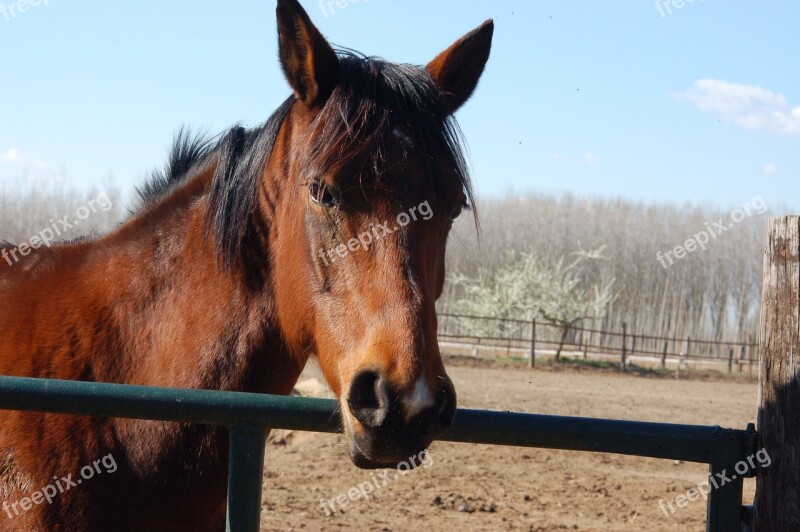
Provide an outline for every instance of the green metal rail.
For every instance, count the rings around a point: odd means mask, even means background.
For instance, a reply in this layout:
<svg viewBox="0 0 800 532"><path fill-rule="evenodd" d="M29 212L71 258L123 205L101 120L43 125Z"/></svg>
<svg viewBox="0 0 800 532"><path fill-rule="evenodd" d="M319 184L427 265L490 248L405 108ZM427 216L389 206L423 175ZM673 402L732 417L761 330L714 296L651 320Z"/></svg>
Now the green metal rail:
<svg viewBox="0 0 800 532"><path fill-rule="evenodd" d="M341 425L335 401L329 400L244 393L178 389L13 377L0 377L0 409L93 416L157 420L226 426L230 429L228 508L228 530L236 532L259 531L262 481L266 434L268 428L324 432L338 432ZM735 464L756 453L757 435L751 427L746 430L724 429L719 427L610 420L461 409L456 414L454 425L441 439L446 441L614 453L710 464L710 476L725 470L732 471ZM709 493L707 512L707 530L715 532L742 530L742 478L738 478Z"/></svg>

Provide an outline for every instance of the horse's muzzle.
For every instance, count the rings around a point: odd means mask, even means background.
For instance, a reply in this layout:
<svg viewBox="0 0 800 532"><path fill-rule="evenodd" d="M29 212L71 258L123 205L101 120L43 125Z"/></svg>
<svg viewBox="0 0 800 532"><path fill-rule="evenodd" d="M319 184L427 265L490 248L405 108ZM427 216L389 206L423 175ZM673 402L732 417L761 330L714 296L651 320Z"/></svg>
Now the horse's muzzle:
<svg viewBox="0 0 800 532"><path fill-rule="evenodd" d="M456 394L451 381L445 377L441 385L432 396L430 403L421 408L402 399L400 391L395 389L378 372L369 370L358 373L352 382L346 401L346 410L343 414L348 437L351 459L356 466L367 469L394 467L406 461L412 468L420 464L408 458L421 456L433 440L442 434L451 426L456 410Z"/></svg>

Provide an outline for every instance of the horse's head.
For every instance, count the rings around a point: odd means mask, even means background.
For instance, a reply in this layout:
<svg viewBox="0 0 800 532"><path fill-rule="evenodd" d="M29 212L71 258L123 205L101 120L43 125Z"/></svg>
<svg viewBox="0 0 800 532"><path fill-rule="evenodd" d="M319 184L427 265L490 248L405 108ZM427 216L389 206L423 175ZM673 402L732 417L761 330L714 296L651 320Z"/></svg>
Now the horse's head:
<svg viewBox="0 0 800 532"><path fill-rule="evenodd" d="M422 451L451 424L457 404L454 388L443 367L438 345L435 302L444 289L446 241L453 222L471 202L471 191L452 114L471 96L489 56L493 27L491 20L465 36L424 67L394 64L349 53L336 54L295 0L279 0L277 13L281 64L295 95L277 142L285 154L280 163L293 200L280 202L278 216L288 222L277 228L273 248L279 317L292 342L314 351L329 383L339 399L352 459L360 467L392 466Z"/></svg>

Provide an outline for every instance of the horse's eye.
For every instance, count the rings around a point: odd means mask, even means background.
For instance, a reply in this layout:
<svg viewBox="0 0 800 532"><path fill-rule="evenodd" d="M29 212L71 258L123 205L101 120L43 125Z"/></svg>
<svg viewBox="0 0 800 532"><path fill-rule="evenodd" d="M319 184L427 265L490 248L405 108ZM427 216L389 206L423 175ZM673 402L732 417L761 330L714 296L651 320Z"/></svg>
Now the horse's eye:
<svg viewBox="0 0 800 532"><path fill-rule="evenodd" d="M337 202L335 197L330 188L319 182L313 182L309 184L309 191L310 197L313 202L326 208L331 208L336 206Z"/></svg>

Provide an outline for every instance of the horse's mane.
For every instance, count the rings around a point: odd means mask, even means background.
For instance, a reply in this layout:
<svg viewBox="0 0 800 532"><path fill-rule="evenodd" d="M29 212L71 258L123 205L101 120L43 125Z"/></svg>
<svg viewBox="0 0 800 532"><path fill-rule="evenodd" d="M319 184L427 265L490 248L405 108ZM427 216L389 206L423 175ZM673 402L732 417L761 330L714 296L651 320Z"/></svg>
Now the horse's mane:
<svg viewBox="0 0 800 532"><path fill-rule="evenodd" d="M146 181L136 189L139 201L134 211L142 210L156 203L165 196L177 185L182 182L187 175L200 161L204 160L211 150L213 143L202 133L193 133L186 127L182 127L175 135L167 162L164 168L151 172Z"/></svg>
<svg viewBox="0 0 800 532"><path fill-rule="evenodd" d="M356 159L373 168L379 176L387 153L387 145L398 132L413 137L425 163L431 195L438 195L441 183L436 178L435 157L444 158L454 170L470 201L474 205L472 188L461 144L461 133L453 117L445 110L440 93L426 70L417 66L392 63L346 50L338 50L341 66L339 82L312 125L308 137L308 147L301 162L308 180L339 169ZM140 200L136 211L145 210L156 204L181 183L212 160L216 159L216 169L209 194L208 232L213 234L218 253L223 262L230 264L238 257L247 234L256 197L257 187L281 126L295 101L293 96L287 99L264 124L249 130L237 125L218 137L211 139L183 128L177 134L165 169L152 172L145 184L137 189Z"/></svg>

